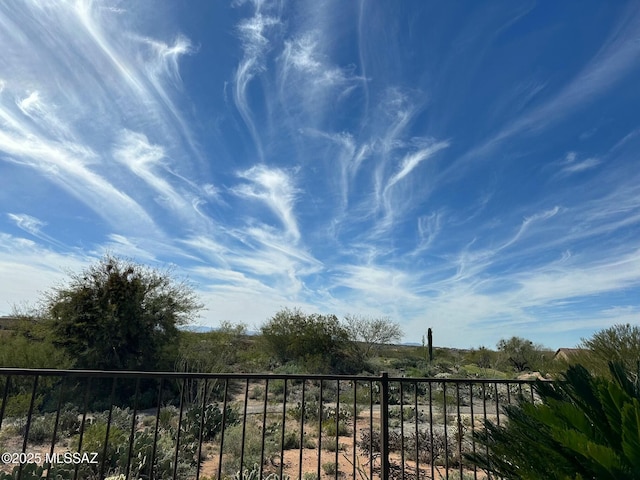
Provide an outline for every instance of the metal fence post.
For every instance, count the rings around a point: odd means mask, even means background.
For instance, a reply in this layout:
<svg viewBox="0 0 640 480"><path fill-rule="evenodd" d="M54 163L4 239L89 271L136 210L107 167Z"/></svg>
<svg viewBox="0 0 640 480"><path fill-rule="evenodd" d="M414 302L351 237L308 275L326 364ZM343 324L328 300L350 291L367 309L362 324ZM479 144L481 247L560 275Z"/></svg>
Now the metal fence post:
<svg viewBox="0 0 640 480"><path fill-rule="evenodd" d="M380 435L381 443L381 480L388 480L390 468L389 457L389 421L388 412L389 389L388 372L382 372L380 377L381 387L380 409L381 427Z"/></svg>

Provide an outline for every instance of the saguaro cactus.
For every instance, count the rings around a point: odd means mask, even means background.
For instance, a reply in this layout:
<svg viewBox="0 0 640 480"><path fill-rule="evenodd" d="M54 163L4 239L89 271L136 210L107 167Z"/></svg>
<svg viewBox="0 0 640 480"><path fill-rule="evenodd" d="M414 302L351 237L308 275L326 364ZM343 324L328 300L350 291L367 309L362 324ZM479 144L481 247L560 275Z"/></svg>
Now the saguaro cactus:
<svg viewBox="0 0 640 480"><path fill-rule="evenodd" d="M433 346L432 329L428 327L427 339L428 337L428 350L429 362L433 362Z"/></svg>

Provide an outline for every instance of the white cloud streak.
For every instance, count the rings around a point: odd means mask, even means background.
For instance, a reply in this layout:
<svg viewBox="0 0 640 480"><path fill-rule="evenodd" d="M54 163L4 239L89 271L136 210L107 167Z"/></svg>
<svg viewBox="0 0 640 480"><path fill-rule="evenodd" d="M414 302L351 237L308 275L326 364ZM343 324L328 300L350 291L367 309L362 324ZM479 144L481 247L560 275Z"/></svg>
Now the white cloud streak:
<svg viewBox="0 0 640 480"><path fill-rule="evenodd" d="M238 173L239 177L250 182L233 188L232 192L239 196L250 199L255 199L264 203L280 220L285 230L286 235L294 241L300 240L300 234L294 212L296 196L298 192L290 175L280 169L269 168L263 165L258 165Z"/></svg>
<svg viewBox="0 0 640 480"><path fill-rule="evenodd" d="M264 56L269 49L270 43L266 35L267 31L280 23L277 17L263 14L262 10L264 2L254 2L255 9L254 14L250 19L243 20L238 26L237 31L243 46L244 56L235 71L233 95L235 105L252 137L260 159L264 159L264 155L261 138L255 123L252 110L247 97L247 91L249 84L264 68Z"/></svg>

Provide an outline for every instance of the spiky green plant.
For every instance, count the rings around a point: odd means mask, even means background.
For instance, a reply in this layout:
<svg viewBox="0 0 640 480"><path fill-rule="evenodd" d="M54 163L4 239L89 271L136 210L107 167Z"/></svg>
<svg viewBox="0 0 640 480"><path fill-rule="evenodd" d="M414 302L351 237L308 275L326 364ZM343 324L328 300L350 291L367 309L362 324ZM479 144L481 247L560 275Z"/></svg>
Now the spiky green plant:
<svg viewBox="0 0 640 480"><path fill-rule="evenodd" d="M637 375L633 375L620 364L609 363L612 378L594 377L581 365L571 366L558 383L538 382L535 387L540 400L532 403L523 399L516 405L503 407L509 421L500 426L487 422L484 430L475 431L474 437L478 445L475 453L464 456L489 473L513 480L564 480L595 479L601 480L640 479L640 383Z"/></svg>

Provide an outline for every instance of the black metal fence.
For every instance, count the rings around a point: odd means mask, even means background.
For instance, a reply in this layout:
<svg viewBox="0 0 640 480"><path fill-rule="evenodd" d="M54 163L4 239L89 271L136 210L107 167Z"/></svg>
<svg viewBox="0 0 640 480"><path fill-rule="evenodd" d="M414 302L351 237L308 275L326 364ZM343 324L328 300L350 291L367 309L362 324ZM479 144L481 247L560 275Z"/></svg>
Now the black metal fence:
<svg viewBox="0 0 640 480"><path fill-rule="evenodd" d="M393 378L385 374L374 376L212 374L0 369L0 480L11 479L167 479L280 479L321 480L325 478L380 479L479 479L490 477L465 461L464 453L478 451L472 434L487 421L505 422L501 407L521 397L535 398L531 382L513 380Z"/></svg>

